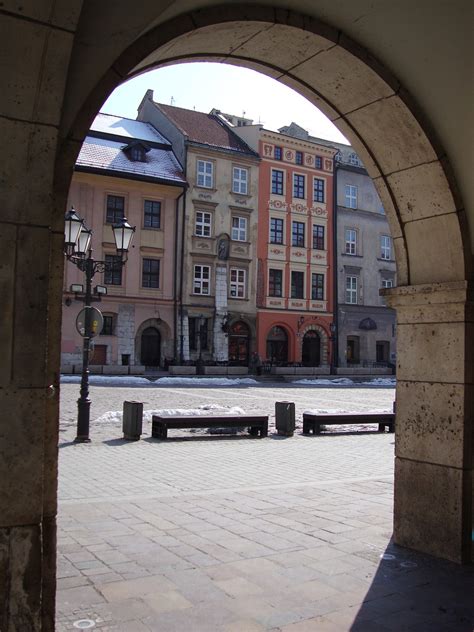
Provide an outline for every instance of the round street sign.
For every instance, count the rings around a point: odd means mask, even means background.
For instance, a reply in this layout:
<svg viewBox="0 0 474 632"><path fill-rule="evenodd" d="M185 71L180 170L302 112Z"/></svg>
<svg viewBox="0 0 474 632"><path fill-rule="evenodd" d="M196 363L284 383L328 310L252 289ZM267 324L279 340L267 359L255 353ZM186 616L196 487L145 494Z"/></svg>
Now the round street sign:
<svg viewBox="0 0 474 632"><path fill-rule="evenodd" d="M85 306L79 313L76 319L76 328L78 332L82 337L86 337L85 324L86 320L86 316L87 310L91 310L90 313L90 337L93 337L97 335L102 331L104 319L102 313L97 308L90 306Z"/></svg>

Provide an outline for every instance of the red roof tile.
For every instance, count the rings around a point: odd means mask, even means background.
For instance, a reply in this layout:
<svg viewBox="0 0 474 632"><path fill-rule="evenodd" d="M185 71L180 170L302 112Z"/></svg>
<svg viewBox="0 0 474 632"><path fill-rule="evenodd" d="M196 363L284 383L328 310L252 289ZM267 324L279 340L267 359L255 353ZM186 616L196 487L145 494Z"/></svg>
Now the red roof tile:
<svg viewBox="0 0 474 632"><path fill-rule="evenodd" d="M255 154L241 139L213 115L168 105L157 103L155 101L155 106L176 125L189 141L214 147L250 154Z"/></svg>

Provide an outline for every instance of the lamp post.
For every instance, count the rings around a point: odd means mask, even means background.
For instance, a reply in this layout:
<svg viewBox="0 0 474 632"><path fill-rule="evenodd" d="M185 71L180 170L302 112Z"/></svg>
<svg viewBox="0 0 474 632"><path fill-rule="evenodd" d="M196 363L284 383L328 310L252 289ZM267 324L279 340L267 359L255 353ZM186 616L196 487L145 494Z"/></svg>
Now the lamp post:
<svg viewBox="0 0 474 632"><path fill-rule="evenodd" d="M100 332L93 321L91 302L101 301L101 294L106 294L106 288L97 285L94 295L92 291L92 280L97 272L101 273L112 270L118 265L123 266L127 261L129 249L135 228L130 225L124 217L120 223L112 226L117 253L120 257L120 262L109 263L104 261L93 259L91 244L92 231L87 228L84 222L72 207L65 215L65 233L64 254L85 276L85 288L81 285L72 286L76 299L84 303L84 318L80 333L83 337L82 366L80 396L78 400L77 435L74 442L90 442L89 434L90 414L89 383L89 355L91 338Z"/></svg>

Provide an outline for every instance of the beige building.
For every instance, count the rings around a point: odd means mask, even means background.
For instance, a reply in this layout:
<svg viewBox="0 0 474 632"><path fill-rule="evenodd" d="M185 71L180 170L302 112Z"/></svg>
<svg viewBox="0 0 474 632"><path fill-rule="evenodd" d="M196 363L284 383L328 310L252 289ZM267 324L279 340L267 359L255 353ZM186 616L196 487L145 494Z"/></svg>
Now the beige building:
<svg viewBox="0 0 474 632"><path fill-rule="evenodd" d="M168 364L175 356L175 324L177 313L175 280L176 276L176 221L185 184L182 171L169 143L149 124L99 113L94 122L77 159L68 201L92 232L93 258L105 262L110 267L104 272L96 272L92 284L104 286L108 292L96 305L104 316L104 328L94 339L91 366L93 372L114 373L143 372L146 367L155 369ZM70 290L72 284L84 284L84 274L71 262L65 261L61 354L62 371L80 373L82 366L82 338L76 328L76 319L83 305ZM126 266L117 265L112 226L125 216L136 229Z"/></svg>
<svg viewBox="0 0 474 632"><path fill-rule="evenodd" d="M184 168L189 187L186 194L184 217L179 247L182 258L179 295L180 307L178 322L178 347L177 362L182 363L214 363L219 362L247 366L256 342L256 278L255 251L258 215L258 155L214 115L156 103L153 99L153 92L148 90L139 108L138 119L154 124L171 142L174 150Z"/></svg>

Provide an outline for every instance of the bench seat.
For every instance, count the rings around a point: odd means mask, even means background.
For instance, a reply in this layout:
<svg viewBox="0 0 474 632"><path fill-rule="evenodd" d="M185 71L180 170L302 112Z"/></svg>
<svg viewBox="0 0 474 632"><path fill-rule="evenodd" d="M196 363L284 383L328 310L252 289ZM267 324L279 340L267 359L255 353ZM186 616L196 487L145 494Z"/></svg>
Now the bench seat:
<svg viewBox="0 0 474 632"><path fill-rule="evenodd" d="M249 427L249 435L264 437L268 436L268 416L262 415L249 415L197 416L185 416L177 415L170 416L152 415L152 437L166 440L168 431L170 429L205 428L222 428Z"/></svg>
<svg viewBox="0 0 474 632"><path fill-rule="evenodd" d="M378 424L378 428L379 432L384 432L387 427L389 432L394 432L395 420L395 413L384 413L368 412L366 413L323 413L317 414L307 413L303 413L303 434L308 434L312 431L315 434L321 434L321 426L326 425L368 424L369 423Z"/></svg>

